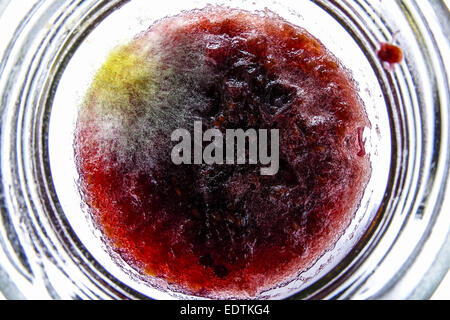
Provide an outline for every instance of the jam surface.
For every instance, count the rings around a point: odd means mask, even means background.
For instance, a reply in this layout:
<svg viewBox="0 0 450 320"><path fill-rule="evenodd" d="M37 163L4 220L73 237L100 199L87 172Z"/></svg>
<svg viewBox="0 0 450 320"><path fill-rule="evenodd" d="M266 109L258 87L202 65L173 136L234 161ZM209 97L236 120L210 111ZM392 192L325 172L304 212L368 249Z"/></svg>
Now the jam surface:
<svg viewBox="0 0 450 320"><path fill-rule="evenodd" d="M219 297L254 297L273 286L290 280L309 267L336 243L354 216L370 173L368 157L365 153L362 132L369 123L352 79L336 58L316 39L306 31L269 12L258 14L218 7L209 7L160 20L129 43L114 50L95 76L80 110L74 145L81 193L96 224L110 247L145 277L163 280L168 288L200 296ZM170 156L174 144L169 136L175 128L192 128L193 122L202 120L204 129L280 129L280 164L278 174L271 176L260 175L260 165L174 165Z"/></svg>

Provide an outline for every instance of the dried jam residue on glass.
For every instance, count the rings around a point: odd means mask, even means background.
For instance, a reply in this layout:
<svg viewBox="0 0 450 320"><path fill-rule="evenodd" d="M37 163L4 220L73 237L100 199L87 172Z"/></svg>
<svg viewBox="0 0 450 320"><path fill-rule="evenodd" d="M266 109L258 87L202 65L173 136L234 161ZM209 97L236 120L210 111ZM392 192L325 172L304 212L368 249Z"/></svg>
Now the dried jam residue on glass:
<svg viewBox="0 0 450 320"><path fill-rule="evenodd" d="M368 121L354 84L347 72L319 41L303 30L270 13L263 16L235 10L212 7L162 20L140 35L125 49L115 56L115 63L108 80L91 90L80 112L75 141L75 151L83 196L106 241L133 267L186 292L207 296L226 294L237 297L252 296L294 276L308 267L333 246L350 222L361 198L370 170L361 134ZM280 170L275 176L261 176L258 165L174 165L171 161L170 129L191 125L194 119L201 119L205 128L280 129ZM126 63L126 72L130 73L134 64L139 64L139 74L120 75L119 63ZM155 86L147 96L139 90L149 81ZM143 52L147 65L126 53ZM127 107L121 99L112 97L114 92L129 97Z"/></svg>
<svg viewBox="0 0 450 320"><path fill-rule="evenodd" d="M383 42L384 43L380 43L380 47L377 53L378 58L383 62L387 63L389 67L389 71L393 69L394 65L400 63L403 59L404 57L402 49L398 46L391 43ZM395 39L395 34L394 37Z"/></svg>

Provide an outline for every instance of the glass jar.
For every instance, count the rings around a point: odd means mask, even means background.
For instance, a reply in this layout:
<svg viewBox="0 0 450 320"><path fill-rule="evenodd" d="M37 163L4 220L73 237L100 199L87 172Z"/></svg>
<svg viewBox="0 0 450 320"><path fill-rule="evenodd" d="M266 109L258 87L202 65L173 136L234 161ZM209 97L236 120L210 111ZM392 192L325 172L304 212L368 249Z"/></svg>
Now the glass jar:
<svg viewBox="0 0 450 320"><path fill-rule="evenodd" d="M291 22L303 27L323 42L351 72L358 86L372 125L364 136L372 167L372 175L359 208L352 223L333 249L320 258L309 270L298 275L296 279L265 292L263 298L278 299L384 299L429 298L449 267L448 237L450 217L450 192L448 188L449 160L449 62L449 9L445 2L408 0L396 1L347 0L343 1L297 0L282 1L185 1L167 0L161 5L142 0L126 1L76 1L36 0L26 2L6 1L0 2L0 54L0 121L1 153L0 176L0 291L8 298L118 299L161 298L192 298L181 293L164 290L140 280L139 274L107 249L85 210L78 191L72 144L78 106L93 74L113 47L128 40L157 20L184 10L204 7L208 3L221 4L253 11L269 9ZM389 71L376 56L380 43L393 41L403 49L405 60Z"/></svg>

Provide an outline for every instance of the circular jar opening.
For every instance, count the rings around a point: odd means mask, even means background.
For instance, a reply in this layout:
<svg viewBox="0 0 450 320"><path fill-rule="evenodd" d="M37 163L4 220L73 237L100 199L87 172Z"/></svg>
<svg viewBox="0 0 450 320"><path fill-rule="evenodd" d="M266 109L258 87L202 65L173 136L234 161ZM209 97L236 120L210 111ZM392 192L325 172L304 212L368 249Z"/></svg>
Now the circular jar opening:
<svg viewBox="0 0 450 320"><path fill-rule="evenodd" d="M53 297L177 298L260 298L264 299L303 298L359 298L380 297L391 293L412 295L424 275L415 274L410 286L399 280L400 286L393 291L391 281L395 274L410 275L409 270L427 267L414 265L411 256L418 257L423 247L431 241L437 243L435 256L444 244L448 230L432 231L440 235L430 238L429 231L444 218L442 209L448 170L448 105L447 78L441 52L449 46L437 47L436 39L443 34L431 32L427 26L437 22L427 20L421 13L432 8L425 3L421 8L413 1L406 5L373 4L362 1L334 4L318 1L283 1L232 1L168 1L157 7L146 1L87 2L82 5L69 4L64 9L49 3L34 5L28 14L29 22L40 27L39 42L30 42L26 52L37 52L37 57L23 60L17 65L17 73L10 73L12 87L1 87L7 93L2 140L2 190L8 190L10 185L18 186L4 201L9 217L3 221L13 230L4 238L12 244L10 273L27 278L37 288ZM187 11L203 8L210 3L260 14L268 9L288 22L304 29L320 41L347 69L357 85L370 125L364 131L362 138L372 171L359 205L350 224L337 242L307 269L254 295L208 295L191 294L168 285L166 281L143 274L132 267L104 241L102 233L95 224L79 190L79 174L77 170L73 146L80 107L96 73L104 63L111 51L145 31L158 20ZM392 69L386 67L376 54L381 42L390 42L394 39L404 51L405 59ZM419 43L417 32L406 18L406 12L412 12L429 40ZM16 32L19 39L26 43L28 30L24 26ZM19 52L9 49L10 60L5 60L4 69ZM24 235L21 226L24 222L33 232L29 235ZM19 76L25 82L21 89L15 89ZM37 278L43 277L48 285L41 287ZM34 249L29 246L29 238L37 240ZM45 25L38 16L49 18ZM15 94L19 99L16 105L12 104ZM439 95L432 95L433 90L438 90ZM42 273L35 273L42 266Z"/></svg>
<svg viewBox="0 0 450 320"><path fill-rule="evenodd" d="M168 242L171 241L172 237L163 238L163 240L147 238L149 235L140 237L139 240L134 240L136 235L128 235L125 242L134 242L131 244L134 247L134 243L141 241L149 243L150 249L127 249L130 245L117 247L114 253L101 243L102 237L99 237L98 232L94 232L95 227L86 221L86 214L83 214L82 209L84 200L80 198L76 184L83 183L77 176L85 173L80 168L76 168L74 158L77 157L83 167L90 166L92 158L109 158L107 150L113 148L114 142L121 139L126 139L127 134L120 133L119 136L107 137L111 134L111 130L121 130L119 127L110 128L110 124L115 125L118 121L113 114L117 107L117 100L115 95L120 93L117 86L113 86L114 90L107 94L111 98L111 102L101 103L102 111L105 105L110 105L110 112L99 111L98 115L95 110L92 115L90 110L97 99L105 99L92 97L92 101L84 102L83 99L96 73L106 61L115 65L112 67L118 68L121 62L118 57L122 57L123 52L114 53L114 57L108 56L118 45L131 40L132 38L148 29L148 25L152 24L145 15L141 15L150 11L148 4L135 3L132 2L125 5L107 17L89 35L76 50L63 73L55 94L49 127L49 154L53 180L59 200L70 224L88 250L95 255L96 260L103 261L109 271L133 288L136 282L148 282L150 287L160 287L163 288L167 286L166 292L170 291L171 286L164 283L164 280L157 279L157 276L139 274L127 265L123 259L132 255L134 260L142 259L134 264L145 263L144 270L154 269L153 274L164 271L160 264L181 264L185 265L183 273L195 275L204 269L190 271L197 259L192 258L189 263L184 261L191 258L179 257L182 253L174 253L172 259L171 256L166 256L166 252L153 253L157 248L159 241ZM375 170L359 209L352 220L353 222L346 230L340 241L334 245L329 243L325 255L323 251L318 253L322 257L305 271L303 270L292 276L279 279L275 284L260 288L258 285L247 285L252 277L261 277L261 271L253 273L241 271L248 270L252 268L258 268L257 262L249 263L248 261L257 261L257 254L245 261L247 264L245 268L235 271L238 275L236 280L228 280L239 285L242 289L230 290L231 284L216 284L225 286L215 294L214 288L209 288L207 283L193 283L189 285L202 286L199 292L206 292L205 294L212 297L280 297L283 298L307 286L321 275L328 273L334 267L347 255L371 224L374 216L383 197L388 178L389 165L390 164L390 129L386 124L388 124L387 108L383 100L382 92L369 61L350 34L329 15L323 9L314 4L304 5L302 9L305 16L315 17L309 21L296 14L291 13L288 16L294 23L303 25L308 29L312 29L318 38L328 44L327 47L338 56L345 65L348 65L359 86L361 98L366 106L372 126L365 133L367 153L366 157L370 159L370 165ZM175 21L161 22L156 26L156 31L149 32L140 38L136 38L130 46L133 46L133 52L137 52L141 46L147 46L155 37L161 37L157 34L156 36L153 35L158 32L159 29L165 29L165 38L173 37L175 40L168 44L157 44L158 47L162 47L169 53L164 52L163 54L169 54L169 58L166 58L171 61L179 59L181 60L188 55L190 59L197 59L193 53L197 44L192 45L194 47L190 49L183 48L189 46L187 33L182 33L182 37L176 34L172 36L171 32L175 33L179 30L174 28L175 31L166 28L174 23L176 25L184 23L182 21L187 20L187 30L201 28L195 24L196 22L190 22L189 19L200 20L206 16L206 19L213 19L213 15L219 15L221 18L228 14L231 20L237 13L227 9L224 12L214 13L222 8L209 7L210 12L202 11L193 15L193 17L177 17ZM119 179L115 181L111 191L102 194L101 196L95 196L99 188L106 188L104 178L105 176L112 180L117 174L108 174L111 166L115 166L112 162L120 162L125 160L117 160L125 149L127 153L124 158L129 159L130 157L129 152L135 154L136 148L130 148L132 138L127 139L126 146L117 147L121 150L114 153L114 156L110 156L116 160L109 160L100 166L90 170L89 176L86 178L83 187L85 189L89 189L96 179L101 181L96 189L90 189L90 193L87 198L93 197L91 201L96 203L95 209L84 206L88 210L92 209L98 213L99 217L97 219L102 221L114 221L115 226L122 223L120 217L111 217L111 211L119 210L125 215L125 211L130 210L129 206L117 208L106 208L107 204L97 204L113 193L120 192L122 194L128 192L129 182L124 182L125 185L122 185ZM236 263L229 263L230 259L220 259L220 253L216 251L226 250L226 242L238 241L239 236L246 231L240 229L234 232L231 238L215 239L214 235L210 241L215 241L219 243L215 246L197 245L201 248L197 250L202 253L199 254L201 261L202 257L214 257L208 260L225 260L217 266L211 266L215 270L224 270L226 273L231 265L232 268ZM150 103L143 108L147 110L152 109L151 118L143 123L144 128L142 130L139 127L142 122L137 121L133 124L136 136L143 136L142 131L148 132L147 127L157 124L152 124L153 117L158 117L157 110L153 111L155 104L164 101L167 105L174 104L177 105L177 100L158 96L152 99ZM177 233L176 237L187 237L182 242L198 241L195 236L193 239L189 235L181 235L180 230L188 228L186 225L195 223L195 218L187 218L183 222L177 222L180 213L174 214L170 222L175 224L173 233ZM184 66L179 71L175 63L165 62L176 71L170 71L175 73L187 72L190 78L182 82L196 81L192 70L204 68L201 65L204 58L203 55L195 66L189 65L188 61L180 62ZM96 91L105 90L110 83L110 80L113 75L110 72L110 65L105 65L95 77L103 79L103 83L93 84L93 86L97 87ZM197 98L194 96L198 94L194 87L209 86L209 83L205 85L201 83L188 86L190 97L184 97L181 102L196 104L197 100L201 100L201 108L204 108L205 95ZM165 79L157 86L162 90L165 88L171 90L171 95L184 95L184 89L181 92L173 89L173 82L177 82L177 79L173 80L173 76L169 80L166 80L166 70L157 76ZM201 205L195 203L197 215L212 215L217 214L202 207L210 207L215 205L214 200L205 200L205 196L200 195ZM196 173L182 171L173 175L173 177L165 176L161 178L157 188L166 188L166 183L163 181L173 179L180 181L185 176L190 176ZM263 241L258 235L249 234L249 240L242 240L243 244L235 245L230 251L239 251L239 248L247 245L247 242L257 243ZM77 123L77 117L84 117L85 120L78 120L81 132L78 132L78 138L75 144L78 151L74 153L71 149L75 130L74 123ZM140 198L137 201L150 201L149 205L143 204L138 210L148 212L152 217L150 220L157 220L163 213L155 213L154 216L147 211L152 207L151 201ZM146 170L142 169L131 173L126 169L127 174L137 178L142 176L151 177L156 180L154 172L146 173ZM105 236L105 229L111 230L111 226L104 226L104 229L100 222L100 229L103 230L103 238L114 238L108 244L125 241L120 238L124 236ZM165 255L164 262L147 261L152 258L135 258L136 256L142 256L142 253L133 253L133 250L140 250L146 256L154 254L154 259ZM170 197L172 200L164 200L173 202L180 193L195 186L176 185L175 190L179 192L172 197ZM203 218L207 221L199 222L199 227L195 226L184 233L201 232L197 229L204 227L205 224L211 225L213 223L208 221L208 217ZM257 219L251 219L252 213L246 213L242 219L247 219L254 222L249 222L259 230L264 228L262 224L258 224ZM181 278L174 266L166 273L165 278ZM156 156L152 155L150 160L134 160L132 167L138 167L140 164L135 161L141 161L146 166L151 162L159 160L152 160ZM219 181L231 181L235 184L242 174L248 174L240 171L239 176L234 175ZM253 201L247 201L243 206L249 208L258 203L256 195L250 195ZM168 155L171 148L158 145L145 152L150 153L162 148ZM199 82L208 82L207 75L214 71L201 71ZM144 139L138 143L141 151L151 138L147 133ZM179 45L176 39L182 38L183 49L178 47L172 50L177 53L170 53L170 47ZM134 114L139 107L139 105L133 109L133 112L120 111L122 117L128 118L130 113ZM207 35L209 47L212 40L217 45L217 41L223 38L223 35L217 36L217 39L209 39L213 36L210 34ZM233 102L235 109L244 104L243 99L238 98ZM206 190L200 190L201 193L207 192L209 197L218 197L219 194L213 194L212 188ZM178 114L184 114L184 109L191 106L171 106L171 108L180 108ZM262 183L268 180L252 176L245 179L255 178L256 184ZM230 78L227 81L234 78L230 67L227 67L226 75ZM141 231L146 233L157 233L163 228L161 224L154 231ZM121 200L115 197L106 202L117 201L117 202L124 201L128 203L133 200ZM227 232L220 225L214 227L219 233ZM265 8L252 5L250 7L255 12ZM265 250L264 259L271 259L270 251ZM281 213L276 212L268 213L266 219L274 219L272 215ZM175 120L165 120L169 122L162 124L164 128L172 126L169 121L174 122ZM269 24L274 19L266 16L264 24ZM265 270L264 277L267 282L271 273ZM332 35L327 31L331 28L340 31ZM229 205L232 198L220 204L223 207ZM170 166L162 170L178 170L178 167ZM204 177L196 177L200 180L194 184L203 184ZM93 146L93 141L105 141L105 146L100 143ZM221 170L219 167L208 167L204 170ZM161 15L153 18L155 20L162 18L168 13L161 13ZM116 36L123 30L127 30L122 38ZM281 273L281 266L285 264L277 264L277 273ZM182 210L191 205L189 202L182 204ZM127 270L131 277L124 277L123 270ZM179 13L180 7L174 8L172 14ZM301 93L300 99L305 100L307 93ZM108 169L99 175L97 173L107 166ZM354 188L358 188L357 180L349 183L354 184ZM195 198L198 192L188 196L190 199ZM124 25L122 21L131 21L129 26ZM125 51L128 58L130 53L128 49L119 49ZM80 105L87 105L80 114ZM282 151L284 146L281 143L288 143L280 140L280 148ZM177 56L180 50L184 50L182 57ZM139 115L139 120L146 117L145 113ZM157 197L163 198L170 189ZM274 232L272 230L258 231L260 233ZM177 242L170 244L171 246L182 246ZM180 249L183 253L189 250L189 247ZM136 154L134 158L140 159L145 157ZM222 81L223 74L220 78L209 82ZM145 182L142 188L147 190L149 187ZM177 126L186 125L184 119ZM140 185L133 185L133 190L140 188ZM67 110L72 110L72 115L69 118ZM124 231L117 229L116 234L122 234ZM134 66L127 64L128 72ZM281 132L281 135L292 135L288 132ZM85 84L84 87L74 86L74 84ZM222 117L232 118L233 114L222 116ZM92 52L96 52L95 59L92 59ZM100 122L92 124L96 117ZM212 280L223 282L227 281L226 279ZM125 230L132 227L130 224L125 226ZM257 117L257 111L254 111L252 116ZM228 222L221 221L215 224L224 224ZM118 169L119 175L123 175L123 171ZM238 123L230 123L230 125L235 127ZM339 230L332 230L331 232L341 233ZM275 183L278 187L283 181ZM239 20L236 18L236 25L239 25ZM134 191L134 200L138 192ZM348 193L348 202L352 201ZM229 256L231 252L221 254ZM232 257L231 259L240 259L241 257ZM208 273L200 277L209 277ZM217 182L212 182L217 189ZM147 294L152 296L154 294L150 291ZM246 226L247 229L252 228L252 225ZM277 121L280 122L281 117L277 117ZM347 222L341 221L340 224L346 224ZM90 149L87 153L82 150ZM246 100L248 104L249 98L246 96ZM354 115L357 111L350 111ZM107 231L111 235L114 231ZM257 246L251 250L258 250ZM254 280L256 283L263 280ZM244 32L239 36L244 37ZM129 76L134 79L134 74ZM151 224L151 221L146 222L146 224ZM179 117L187 117L187 114ZM95 129L89 129L94 125ZM65 151L61 152L62 148L65 148ZM226 187L220 193L225 192ZM296 213L296 217L302 213ZM204 122L209 119L203 118ZM246 251L241 255L248 254ZM221 98L227 100L229 97ZM102 150L100 155L98 149ZM266 125L260 124L263 128ZM81 208L75 211L74 208ZM241 217L234 217L235 220ZM275 250L282 250L282 247ZM226 275L231 278L233 275ZM280 6L280 11L284 6ZM189 23L193 23L192 28ZM302 111L306 106L302 106ZM328 130L333 130L331 126ZM277 259L276 255L272 259ZM104 95L103 91L99 94ZM222 213L221 216L228 214ZM240 11L241 14L246 11ZM247 40L246 46L250 40ZM188 71L182 71L188 68ZM350 122L347 125L352 126ZM216 211L221 208L215 208ZM237 39L236 35L233 39ZM191 50L188 54L187 50ZM124 110L128 110L127 106ZM370 168L364 169L368 171ZM140 42L145 42L141 45ZM334 145L331 148L338 146ZM350 210L354 211L353 207ZM286 214L285 219L288 219ZM168 136L168 133L164 132ZM302 174L303 170L299 174Z"/></svg>

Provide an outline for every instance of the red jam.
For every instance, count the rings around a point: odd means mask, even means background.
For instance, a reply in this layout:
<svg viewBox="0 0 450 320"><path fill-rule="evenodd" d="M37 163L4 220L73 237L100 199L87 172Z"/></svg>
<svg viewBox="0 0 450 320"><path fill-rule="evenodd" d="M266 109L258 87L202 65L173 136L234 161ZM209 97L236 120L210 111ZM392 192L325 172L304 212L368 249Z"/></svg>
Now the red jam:
<svg viewBox="0 0 450 320"><path fill-rule="evenodd" d="M395 45L388 43L382 43L379 50L377 54L380 60L389 64L392 66L393 65L399 63L403 60L403 53L401 48Z"/></svg>
<svg viewBox="0 0 450 320"><path fill-rule="evenodd" d="M97 225L103 233L105 240L126 262L147 276L165 280L170 289L202 296L221 297L252 297L276 285L287 281L308 268L321 256L333 247L352 219L361 199L370 171L362 136L368 120L352 79L336 58L316 39L304 30L271 13L257 15L242 11L213 7L161 20L132 41L129 52L146 51L144 56L156 63L139 65L144 81L153 81L158 89L145 97L125 76L103 82L101 86L90 91L80 112L75 139L75 148L81 192ZM258 165L174 165L169 155L174 144L170 140L170 130L192 124L193 119L202 120L204 128L267 128L280 130L280 168L275 176L262 176ZM122 81L129 99L127 106L122 106L123 100L116 99L109 110L108 90L121 94L122 87L115 86L116 81Z"/></svg>

